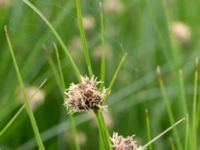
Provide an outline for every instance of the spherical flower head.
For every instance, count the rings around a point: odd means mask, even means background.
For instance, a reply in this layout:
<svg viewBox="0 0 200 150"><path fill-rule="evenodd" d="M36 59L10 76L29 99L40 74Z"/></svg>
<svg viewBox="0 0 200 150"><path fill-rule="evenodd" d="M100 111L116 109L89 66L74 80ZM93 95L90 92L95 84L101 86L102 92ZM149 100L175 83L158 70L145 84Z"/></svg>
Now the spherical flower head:
<svg viewBox="0 0 200 150"><path fill-rule="evenodd" d="M113 135L111 139L113 150L144 150L144 148L143 147L138 145L136 140L133 139L134 136L129 136L125 138L117 133L113 133Z"/></svg>
<svg viewBox="0 0 200 150"><path fill-rule="evenodd" d="M106 91L104 88L102 91L98 89L97 85L98 86L100 82L98 82L96 78L94 76L90 78L86 76L87 77L81 77L81 82L77 84L72 83L65 93L66 97L64 104L66 106L70 113L80 112L92 110L97 110L102 107L101 104L101 102L106 93Z"/></svg>

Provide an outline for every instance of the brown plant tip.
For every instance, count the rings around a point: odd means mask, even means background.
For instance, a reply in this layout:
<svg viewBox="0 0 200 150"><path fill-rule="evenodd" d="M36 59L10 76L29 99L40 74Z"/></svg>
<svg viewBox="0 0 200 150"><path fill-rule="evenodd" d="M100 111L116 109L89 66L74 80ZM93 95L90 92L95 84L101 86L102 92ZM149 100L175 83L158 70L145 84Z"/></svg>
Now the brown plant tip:
<svg viewBox="0 0 200 150"><path fill-rule="evenodd" d="M72 83L65 93L66 97L64 104L67 108L69 112L69 113L82 112L92 110L97 110L103 107L102 105L101 107L101 101L105 95L106 93L106 89L103 89L102 91L98 89L98 86L100 82L96 80L98 79L93 76L90 78L86 76L87 77L81 77L81 82L77 84Z"/></svg>
<svg viewBox="0 0 200 150"><path fill-rule="evenodd" d="M113 150L145 150L142 146L138 145L137 141L132 138L135 136L130 136L126 137L126 138L120 135L117 134L119 133L113 133L113 135L111 139Z"/></svg>

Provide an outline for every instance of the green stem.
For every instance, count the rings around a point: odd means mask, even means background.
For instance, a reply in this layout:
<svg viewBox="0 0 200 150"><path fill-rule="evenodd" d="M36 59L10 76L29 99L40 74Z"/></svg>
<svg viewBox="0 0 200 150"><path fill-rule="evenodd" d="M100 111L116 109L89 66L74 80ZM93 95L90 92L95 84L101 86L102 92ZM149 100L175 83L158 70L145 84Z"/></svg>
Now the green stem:
<svg viewBox="0 0 200 150"><path fill-rule="evenodd" d="M58 49L55 43L54 42L54 47L56 52L56 56L58 65L59 73L61 83L60 87L62 88L61 93L62 91L63 100L65 97L63 91L66 89L65 84L64 76L62 75L64 75L62 70L60 58L59 54ZM72 132L75 143L76 150L80 150L80 146L78 141L76 127L74 121L74 116L72 115L68 116L70 117L70 122L72 130Z"/></svg>
<svg viewBox="0 0 200 150"><path fill-rule="evenodd" d="M104 32L104 13L103 6L102 2L99 3L100 9L100 20L101 36L101 50L102 48L101 55L101 71L100 69L101 75L101 79L102 83L101 85L101 89L103 89L105 82L105 70L106 72L105 65L105 47Z"/></svg>
<svg viewBox="0 0 200 150"><path fill-rule="evenodd" d="M108 134L107 136L107 131L104 129L106 129L103 124L103 119L102 121L101 113L98 111L94 112L95 114L95 115L97 122L99 130L100 137L103 138L99 140L104 142L103 143L104 148L102 149L107 150L113 150L111 149L110 148L110 143L109 145L110 141L110 138Z"/></svg>
<svg viewBox="0 0 200 150"><path fill-rule="evenodd" d="M125 53L120 61L120 62L115 72L109 85L107 90L106 94L102 100L102 104L104 104L104 103L108 97L111 91L112 87L114 83L121 68L125 61L127 54L128 53Z"/></svg>
<svg viewBox="0 0 200 150"><path fill-rule="evenodd" d="M21 107L17 112L7 124L2 130L0 133L0 137L4 134L15 121L21 114L23 111L25 107L25 104L22 106ZM31 95L30 99L32 99L42 87L45 83L46 82L46 78L40 85L35 92Z"/></svg>
<svg viewBox="0 0 200 150"><path fill-rule="evenodd" d="M78 22L80 34L83 48L84 52L84 55L88 69L88 71L91 78L93 74L91 62L88 49L86 37L83 26L83 21L81 11L81 5L80 0L76 0L76 7Z"/></svg>
<svg viewBox="0 0 200 150"><path fill-rule="evenodd" d="M169 116L170 122L172 125L175 121L174 122L174 117L172 112L172 108L171 107L170 102L166 93L166 89L165 91L163 80L161 75L160 66L158 66L157 69L157 74L161 90L161 91L165 105L166 105L168 114ZM180 138L177 131L176 126L173 130L176 140L178 146L180 150L181 150L183 149L181 145Z"/></svg>
<svg viewBox="0 0 200 150"><path fill-rule="evenodd" d="M21 107L17 112L7 124L2 130L0 133L0 137L4 134L15 121L20 115L23 111L26 106L25 105L25 104L22 106Z"/></svg>
<svg viewBox="0 0 200 150"><path fill-rule="evenodd" d="M5 27L5 32L7 41L9 48L10 53L12 58L16 73L17 73L18 82L19 82L21 89L22 90L25 103L27 111L28 114L30 119L31 123L36 139L38 145L40 149L40 150L44 150L45 149L41 138L40 133L38 129L36 121L30 105L27 94L26 93L25 88L21 74L16 60L13 48L8 34L6 26Z"/></svg>
<svg viewBox="0 0 200 150"><path fill-rule="evenodd" d="M147 133L148 141L151 141L151 131L150 126L149 113L147 109L146 108L145 115L146 121ZM149 150L152 150L152 144L149 145Z"/></svg>
<svg viewBox="0 0 200 150"><path fill-rule="evenodd" d="M32 3L27 0L23 0L23 2L27 5L36 13L40 16L40 17L46 24L50 29L60 44L66 55L67 59L68 59L70 64L74 70L77 78L80 82L80 79L81 75L79 70L74 61L67 48L62 40L52 25L39 10L39 9L36 8Z"/></svg>
<svg viewBox="0 0 200 150"><path fill-rule="evenodd" d="M142 147L145 149L150 145L157 140L162 136L168 132L172 129L174 128L179 124L185 120L185 118L183 118L181 119L165 130L157 136L150 141Z"/></svg>
<svg viewBox="0 0 200 150"><path fill-rule="evenodd" d="M188 150L188 142L189 130L189 126L188 113L186 116L186 125L185 138L185 150Z"/></svg>
<svg viewBox="0 0 200 150"><path fill-rule="evenodd" d="M193 104L192 119L192 134L193 140L192 140L193 142L192 147L193 147L192 149L196 150L197 148L197 118L198 120L197 115L197 101L198 85L198 57L196 60L195 68L195 72L194 87L194 91Z"/></svg>

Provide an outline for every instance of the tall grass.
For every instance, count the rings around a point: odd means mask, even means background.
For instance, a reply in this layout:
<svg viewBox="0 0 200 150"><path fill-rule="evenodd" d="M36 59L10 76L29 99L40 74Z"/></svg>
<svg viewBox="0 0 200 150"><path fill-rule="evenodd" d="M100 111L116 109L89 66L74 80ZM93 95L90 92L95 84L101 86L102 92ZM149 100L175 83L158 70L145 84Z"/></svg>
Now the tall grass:
<svg viewBox="0 0 200 150"><path fill-rule="evenodd" d="M34 2L34 4L27 0L22 1L32 9L38 16L31 13L27 7L23 7L23 4L13 5L13 10L9 13L1 9L0 13L11 14L10 19L10 32L19 33L17 38L12 42L16 49L16 57L14 52L7 31L6 36L12 58L19 83L24 95L25 104L19 107L15 93L17 83L13 77L14 71L4 64L11 62L9 53L6 51L0 51L2 62L0 65L0 83L3 87L0 91L5 94L0 98L0 118L3 122L7 122L0 134L0 147L7 149L3 136L8 141L10 138L9 134L17 133L16 129L19 125L24 126L20 121L20 117L24 112L25 107L28 113L37 143L40 149L44 149L43 141L47 149L57 149L61 139L53 138L60 134L69 134L69 129L73 137L73 142L67 144L74 149L96 149L98 142L101 150L113 149L110 139L110 135L111 131L117 131L125 135L130 135L135 134L143 142L147 137L147 144L144 144L143 148L156 149L162 149L162 147L177 150L188 149L197 150L199 146L198 139L200 106L198 100L198 58L194 71L192 65L193 61L199 54L198 50L199 46L198 42L199 38L198 28L197 15L195 11L199 7L193 2L190 3L181 1L177 1L172 4L165 1L155 2L151 0L137 1L123 1L125 8L122 12L109 10L107 1L89 1L85 4L79 0L66 2L66 6L62 6L60 2ZM103 114L103 110L93 111L98 126L99 134L99 139L97 140L96 130L87 121L92 118L86 114L80 115L67 115L64 121L60 123L57 119L62 107L57 110L57 106L62 106L65 97L64 92L69 84L75 80L80 83L83 67L87 66L87 76L98 76L102 83L100 87L102 91L104 86L108 85L107 92L101 103L103 105L108 105L114 119L114 127L108 128ZM25 91L25 86L26 82L33 84L44 78L50 78L49 84L46 90L48 100L35 114L39 125L44 131L40 133L39 131ZM191 45L189 48L181 47L172 34L172 23L176 20L180 20L189 24L193 33ZM66 44L70 46L70 43L77 34L75 25L76 19L78 24L78 29L82 47L84 63L75 63L76 58L72 58L71 51ZM34 139L29 139L32 135L21 129L23 138L19 141L11 140L11 147L20 147L17 149L30 149L35 147ZM83 16L89 12L95 19L95 27L88 34L84 31L83 22ZM86 146L81 146L77 132L77 125L79 129L84 131L90 139ZM100 59L96 58L91 59L95 50L96 45L101 45L101 55ZM52 119L45 117L47 109L52 110L51 115L55 110L56 116L52 115ZM48 27L46 34L40 33L45 27L39 20L38 15ZM122 56L119 46L124 45L126 50L129 54L127 59L127 52ZM39 56L39 51L44 43L45 56ZM191 93L191 89L190 81L193 77L193 72L195 72L193 91ZM156 80L155 68L158 64L162 64L162 74L158 66ZM23 51L18 53L18 49L31 49L31 52L23 53ZM19 25L24 24L23 30L15 31ZM109 42L112 50L109 54L106 47ZM0 19L0 25L7 23L5 19ZM56 38L56 42L51 46L44 42L52 43ZM34 26L32 31L27 30L28 26ZM15 18L18 18L22 23L16 23ZM168 124L172 125L164 131L163 130ZM54 21L50 22L52 16L56 16ZM64 30L66 26L66 18L68 28L66 32ZM169 134L162 138L161 137L170 131L173 130ZM177 118L186 117L176 122ZM176 126L185 121L183 126ZM19 18L23 16L27 16L24 20ZM160 88L156 85L157 79L160 86ZM56 51L49 52L52 47ZM46 65L46 56L49 63L50 64ZM165 141L170 136L170 142ZM19 12L28 12L27 15ZM166 112L169 118L164 117ZM150 112L146 111L144 116L144 108ZM37 41L33 42L36 35ZM51 40L51 34L55 36ZM0 49L4 49L4 43ZM120 61L117 58L123 56ZM14 117L7 121L10 116ZM155 133L159 135L154 138ZM59 32L61 27L63 32ZM31 70L31 66L36 66ZM158 99L163 99L163 101L158 101ZM21 136L16 134L16 138ZM31 25L26 22L30 21ZM44 8L48 5L48 9ZM69 17L65 16L69 13ZM189 100L193 97L193 101ZM58 96L57 91L61 97ZM178 69L182 66L181 70Z"/></svg>

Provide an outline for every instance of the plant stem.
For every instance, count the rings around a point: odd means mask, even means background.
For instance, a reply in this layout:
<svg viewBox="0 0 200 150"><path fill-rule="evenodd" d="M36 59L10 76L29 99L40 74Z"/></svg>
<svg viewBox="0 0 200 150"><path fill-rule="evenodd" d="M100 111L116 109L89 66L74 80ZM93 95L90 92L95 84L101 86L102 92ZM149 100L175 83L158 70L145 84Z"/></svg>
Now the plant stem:
<svg viewBox="0 0 200 150"><path fill-rule="evenodd" d="M145 112L146 124L147 129L147 133L148 141L151 141L151 131L150 127L149 114L148 110L146 108ZM152 150L152 144L149 145L149 150Z"/></svg>
<svg viewBox="0 0 200 150"><path fill-rule="evenodd" d="M198 85L198 57L196 60L195 68L195 72L194 87L194 91L193 104L192 119L192 142L193 140L192 146L193 148L191 149L196 150L197 148L197 101Z"/></svg>
<svg viewBox="0 0 200 150"><path fill-rule="evenodd" d="M103 122L101 114L101 110L96 111L95 112L94 111L95 115L97 122L99 128L100 136L102 139L99 140L103 141L104 150L113 150L111 149L110 138L109 133L105 130L107 130L106 128L108 127L105 127Z"/></svg>
<svg viewBox="0 0 200 150"><path fill-rule="evenodd" d="M78 22L80 34L83 48L84 52L84 55L88 69L88 71L91 78L93 74L91 62L88 49L86 37L83 26L83 21L81 11L81 4L80 0L76 0L76 7Z"/></svg>
<svg viewBox="0 0 200 150"><path fill-rule="evenodd" d="M157 69L157 74L161 90L161 91L165 105L166 105L168 114L169 115L170 123L173 124L174 122L174 118L170 104L170 102L166 93L166 89L165 91L163 80L161 75L160 66L158 66ZM176 139L177 144L180 150L181 150L183 149L181 145L180 138L177 131L176 126L173 131Z"/></svg>
<svg viewBox="0 0 200 150"><path fill-rule="evenodd" d="M102 49L101 54L101 72L100 70L101 74L101 78L102 84L101 83L101 88L102 90L105 84L105 70L106 72L105 65L105 47L104 32L104 14L103 3L102 5L103 1L102 0L99 4L100 10L100 20L101 36L101 51Z"/></svg>
<svg viewBox="0 0 200 150"><path fill-rule="evenodd" d="M112 87L114 83L121 68L125 61L127 54L126 52L121 59L119 64L115 72L109 85L105 96L104 97L101 103L104 104L104 103L108 97L111 91Z"/></svg>
<svg viewBox="0 0 200 150"><path fill-rule="evenodd" d="M25 104L20 107L20 108L17 112L7 124L2 130L0 133L0 137L5 133L14 122L21 114L26 106ZM34 95L31 95L30 99L32 99L37 93L45 83L46 82L46 78L40 85L37 89L33 94Z"/></svg>
<svg viewBox="0 0 200 150"><path fill-rule="evenodd" d="M36 121L30 105L27 94L26 93L22 77L16 60L13 48L8 34L6 26L4 27L7 41L9 48L10 53L12 58L16 73L17 73L18 82L19 82L21 89L23 93L24 101L26 106L27 112L29 116L31 123L36 139L37 142L40 149L40 150L44 150L45 149L41 138L40 133L38 129Z"/></svg>
<svg viewBox="0 0 200 150"><path fill-rule="evenodd" d="M68 59L70 64L75 72L77 78L80 82L80 79L81 75L79 70L74 61L67 48L62 40L52 25L39 10L39 9L36 8L32 3L27 0L23 0L23 2L27 5L36 13L40 16L40 17L46 24L50 29L60 44L66 55L67 59Z"/></svg>
<svg viewBox="0 0 200 150"><path fill-rule="evenodd" d="M185 118L183 118L181 119L165 130L157 136L150 141L142 147L145 149L146 148L151 144L157 140L162 136L172 129L185 120Z"/></svg>
<svg viewBox="0 0 200 150"><path fill-rule="evenodd" d="M65 97L63 93L64 90L66 89L65 84L64 76L62 75L64 75L62 70L60 58L59 54L58 49L55 43L54 42L54 47L56 52L56 56L58 65L60 80L61 84L60 87L62 88L61 93L62 91L63 100ZM72 128L72 132L75 143L76 150L80 150L80 146L78 141L76 127L74 121L74 116L71 114L70 116L69 114L71 127Z"/></svg>

